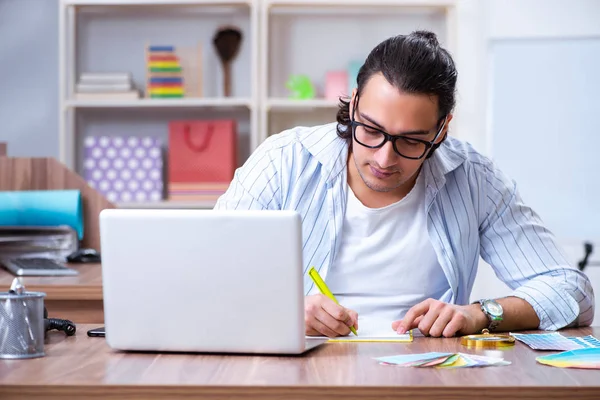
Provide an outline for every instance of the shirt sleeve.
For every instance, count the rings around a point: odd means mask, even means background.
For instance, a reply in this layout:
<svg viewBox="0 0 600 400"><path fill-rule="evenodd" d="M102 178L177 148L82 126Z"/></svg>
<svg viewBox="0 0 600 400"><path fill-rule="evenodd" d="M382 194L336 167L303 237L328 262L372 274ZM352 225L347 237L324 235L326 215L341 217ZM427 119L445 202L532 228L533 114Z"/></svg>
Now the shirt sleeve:
<svg viewBox="0 0 600 400"><path fill-rule="evenodd" d="M493 267L497 276L513 290L510 295L524 299L532 306L540 320L539 329L554 330L569 326L583 326L591 324L594 314L594 293L588 277L577 269L569 265L556 243L555 237L545 226L538 215L522 201L515 184L492 164L486 167L482 175L486 208L480 228L481 248L482 258Z"/></svg>
<svg viewBox="0 0 600 400"><path fill-rule="evenodd" d="M272 146L272 140L266 139L248 159L244 165L236 170L233 179L225 193L218 199L213 210L276 210L281 208L280 174L275 166L278 164L277 157L281 157L280 152ZM277 154L276 158L272 156Z"/></svg>

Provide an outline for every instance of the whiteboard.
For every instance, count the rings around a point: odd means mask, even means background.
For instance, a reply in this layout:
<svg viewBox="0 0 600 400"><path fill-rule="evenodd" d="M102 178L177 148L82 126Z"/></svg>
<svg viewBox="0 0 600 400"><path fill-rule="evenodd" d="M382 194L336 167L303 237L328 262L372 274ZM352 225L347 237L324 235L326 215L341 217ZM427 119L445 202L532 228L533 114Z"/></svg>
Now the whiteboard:
<svg viewBox="0 0 600 400"><path fill-rule="evenodd" d="M491 62L489 86L489 96L491 155L500 168L515 181L525 202L535 210L550 229L560 238L577 239L596 239L600 237L600 38L581 39L499 40L491 43Z"/></svg>

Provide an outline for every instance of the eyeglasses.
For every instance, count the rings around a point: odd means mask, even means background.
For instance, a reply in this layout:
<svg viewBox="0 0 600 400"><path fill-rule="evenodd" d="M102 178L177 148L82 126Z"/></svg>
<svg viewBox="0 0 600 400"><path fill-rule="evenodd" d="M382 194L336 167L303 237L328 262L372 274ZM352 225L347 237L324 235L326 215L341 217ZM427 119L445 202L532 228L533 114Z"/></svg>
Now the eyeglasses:
<svg viewBox="0 0 600 400"><path fill-rule="evenodd" d="M435 126L439 126L443 118L443 123L432 141L427 141L411 137L400 135L391 135L378 128L356 121L354 117L356 109L358 105L358 96L356 96L350 123L352 128L352 133L355 141L360 144L368 148L380 148L390 141L395 152L399 155L405 158L414 160L423 158L427 154L428 150L434 146L435 142L443 131L447 120L446 116L440 118Z"/></svg>

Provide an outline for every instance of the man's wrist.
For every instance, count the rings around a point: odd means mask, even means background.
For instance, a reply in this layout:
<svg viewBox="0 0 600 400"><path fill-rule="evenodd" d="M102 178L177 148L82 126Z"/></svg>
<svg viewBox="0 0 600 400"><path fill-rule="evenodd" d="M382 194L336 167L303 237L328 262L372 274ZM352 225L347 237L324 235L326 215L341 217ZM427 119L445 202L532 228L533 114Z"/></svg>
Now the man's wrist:
<svg viewBox="0 0 600 400"><path fill-rule="evenodd" d="M481 308L480 303L470 304L469 306L472 312L471 314L473 315L475 323L475 332L471 333L480 333L483 329L487 329L490 323L488 318Z"/></svg>

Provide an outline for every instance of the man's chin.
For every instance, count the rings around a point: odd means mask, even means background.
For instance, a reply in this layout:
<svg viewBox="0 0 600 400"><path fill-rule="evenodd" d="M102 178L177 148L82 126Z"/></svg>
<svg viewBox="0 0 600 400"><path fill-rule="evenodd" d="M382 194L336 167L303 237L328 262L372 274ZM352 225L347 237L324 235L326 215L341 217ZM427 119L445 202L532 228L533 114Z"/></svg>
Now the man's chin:
<svg viewBox="0 0 600 400"><path fill-rule="evenodd" d="M365 180L365 183L368 188L374 191L383 193L385 192L389 192L394 190L400 185L386 185L382 184L379 182L374 182L375 179L371 180Z"/></svg>

